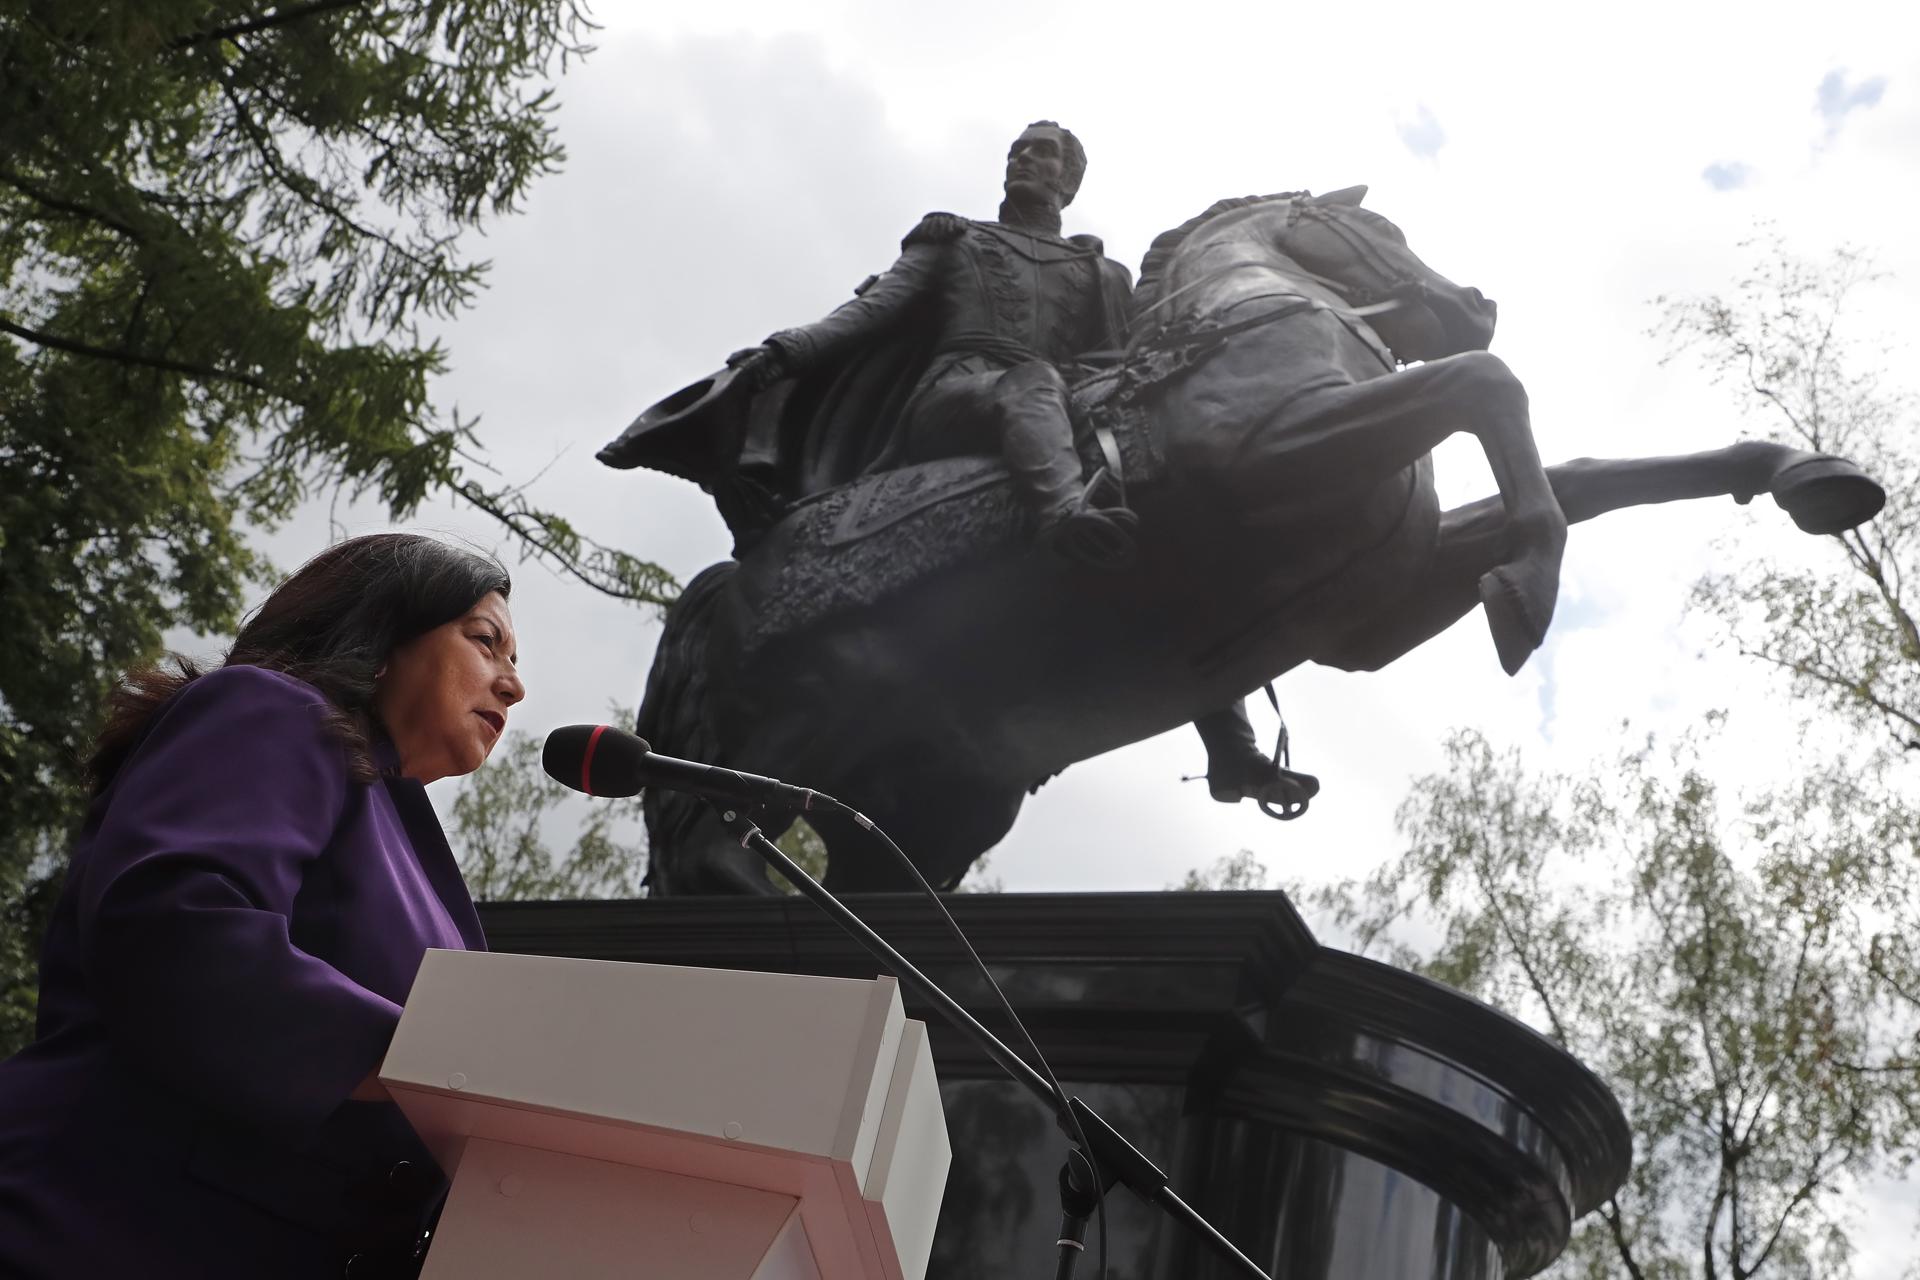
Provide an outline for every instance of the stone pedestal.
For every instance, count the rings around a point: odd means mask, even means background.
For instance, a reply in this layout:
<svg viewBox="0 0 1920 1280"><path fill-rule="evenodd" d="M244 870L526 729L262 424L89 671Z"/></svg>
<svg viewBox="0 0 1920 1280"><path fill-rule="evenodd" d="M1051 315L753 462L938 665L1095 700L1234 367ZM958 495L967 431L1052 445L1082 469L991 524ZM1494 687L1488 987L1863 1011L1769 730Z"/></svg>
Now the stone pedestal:
<svg viewBox="0 0 1920 1280"><path fill-rule="evenodd" d="M959 895L945 899L1063 1080L1172 1176L1175 1189L1272 1274L1291 1280L1514 1280L1542 1271L1564 1248L1571 1225L1625 1179L1631 1140L1616 1100L1589 1071L1522 1024L1448 988L1317 944L1282 893ZM1056 1173L1066 1147L1046 1110L908 994L907 1014L927 1020L954 1156L928 1274L931 1280L1047 1280L1055 1274ZM491 904L480 910L495 949L594 958L856 977L876 977L876 963L803 900L670 899L623 902ZM925 902L891 895L852 899L855 912L1011 1044L990 995ZM1210 1280L1228 1275L1189 1234L1122 1190L1107 1198L1111 1280Z"/></svg>

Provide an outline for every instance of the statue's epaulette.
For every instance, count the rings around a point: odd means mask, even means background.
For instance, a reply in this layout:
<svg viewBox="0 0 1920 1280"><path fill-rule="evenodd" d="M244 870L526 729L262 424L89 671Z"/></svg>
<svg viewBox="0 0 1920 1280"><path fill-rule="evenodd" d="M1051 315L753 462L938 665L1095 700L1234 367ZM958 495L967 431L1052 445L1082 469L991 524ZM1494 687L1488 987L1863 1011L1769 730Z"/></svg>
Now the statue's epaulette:
<svg viewBox="0 0 1920 1280"><path fill-rule="evenodd" d="M927 214L902 240L902 250L916 244L939 244L953 241L963 235L968 224L968 220L958 215L946 212L936 211Z"/></svg>
<svg viewBox="0 0 1920 1280"><path fill-rule="evenodd" d="M1104 243L1100 237L1086 233L1081 233L1067 237L1068 241L1078 247L1096 254L1104 255Z"/></svg>

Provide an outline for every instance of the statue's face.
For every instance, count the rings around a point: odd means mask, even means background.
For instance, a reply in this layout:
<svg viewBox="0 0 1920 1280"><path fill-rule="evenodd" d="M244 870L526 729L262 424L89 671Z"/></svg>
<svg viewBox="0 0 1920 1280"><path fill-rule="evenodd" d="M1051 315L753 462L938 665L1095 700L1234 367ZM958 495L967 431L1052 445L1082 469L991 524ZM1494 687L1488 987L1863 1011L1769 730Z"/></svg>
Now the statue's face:
<svg viewBox="0 0 1920 1280"><path fill-rule="evenodd" d="M1058 129L1043 126L1026 129L1013 143L1008 154L1004 188L1008 197L1023 196L1060 202L1064 163L1064 142Z"/></svg>

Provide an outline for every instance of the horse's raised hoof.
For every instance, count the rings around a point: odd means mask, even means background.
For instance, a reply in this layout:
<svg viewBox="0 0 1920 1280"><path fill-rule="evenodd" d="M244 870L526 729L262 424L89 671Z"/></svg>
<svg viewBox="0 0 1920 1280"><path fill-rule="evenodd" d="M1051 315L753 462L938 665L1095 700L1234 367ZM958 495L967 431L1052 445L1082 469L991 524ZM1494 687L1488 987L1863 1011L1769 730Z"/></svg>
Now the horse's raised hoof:
<svg viewBox="0 0 1920 1280"><path fill-rule="evenodd" d="M1502 667L1509 676L1516 674L1544 639L1548 619L1536 622L1529 604L1528 594L1513 581L1513 566L1502 566L1485 573L1479 580L1479 594Z"/></svg>
<svg viewBox="0 0 1920 1280"><path fill-rule="evenodd" d="M1885 504L1885 491L1879 483L1842 458L1816 454L1786 466L1773 476L1769 491L1778 505L1789 514L1796 526L1809 534L1834 535L1853 528L1875 517Z"/></svg>

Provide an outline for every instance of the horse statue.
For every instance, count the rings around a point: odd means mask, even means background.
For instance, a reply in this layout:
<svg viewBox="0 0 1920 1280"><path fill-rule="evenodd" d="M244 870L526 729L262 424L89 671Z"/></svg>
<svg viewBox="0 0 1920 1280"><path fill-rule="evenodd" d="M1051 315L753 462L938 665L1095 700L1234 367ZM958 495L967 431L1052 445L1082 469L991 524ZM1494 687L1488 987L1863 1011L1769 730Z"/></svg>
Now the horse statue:
<svg viewBox="0 0 1920 1280"><path fill-rule="evenodd" d="M1118 472L1138 520L1138 559L1123 573L1062 566L1032 548L998 459L948 458L864 476L777 512L729 559L698 574L669 613L636 727L659 751L795 781L837 797L891 833L932 884L949 888L1009 830L1026 795L1070 764L1185 724L1310 661L1347 670L1378 670L1481 607L1502 667L1514 673L1542 641L1552 617L1567 526L1631 505L1769 493L1803 531L1832 535L1873 517L1885 500L1879 484L1844 460L1755 440L1689 456L1540 463L1521 381L1488 347L1495 304L1426 267L1390 221L1360 206L1366 188L1226 199L1153 242L1132 301L1131 341L1115 362L1073 388L1083 459ZM664 792L646 799L653 893L772 892L763 868L697 799ZM840 892L900 889L910 882L875 839L843 814L809 815L829 849L828 887ZM1432 480L1430 450L1458 431L1473 435L1491 463L1498 495L1442 512Z"/></svg>

